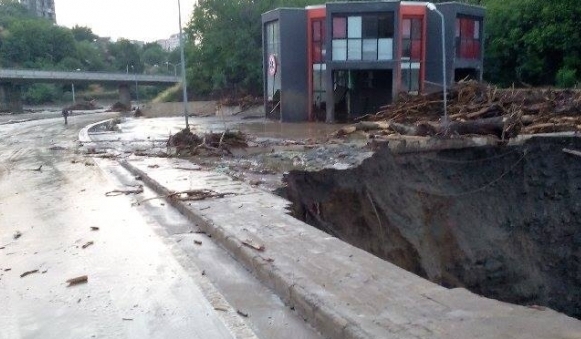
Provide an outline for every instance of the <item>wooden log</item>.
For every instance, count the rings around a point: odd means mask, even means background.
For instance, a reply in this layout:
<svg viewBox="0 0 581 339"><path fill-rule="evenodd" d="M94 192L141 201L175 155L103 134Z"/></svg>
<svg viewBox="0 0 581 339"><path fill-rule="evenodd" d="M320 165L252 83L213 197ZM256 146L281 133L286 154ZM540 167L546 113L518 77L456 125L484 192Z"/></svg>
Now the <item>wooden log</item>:
<svg viewBox="0 0 581 339"><path fill-rule="evenodd" d="M389 127L389 123L386 121L378 121L372 122L366 121L362 121L355 124L354 127L359 131L381 130L382 130L390 128Z"/></svg>
<svg viewBox="0 0 581 339"><path fill-rule="evenodd" d="M493 105L483 107L479 111L467 114L465 115L469 119L473 119L487 117L491 117L501 115L503 114L504 110L500 105L496 104L491 104Z"/></svg>

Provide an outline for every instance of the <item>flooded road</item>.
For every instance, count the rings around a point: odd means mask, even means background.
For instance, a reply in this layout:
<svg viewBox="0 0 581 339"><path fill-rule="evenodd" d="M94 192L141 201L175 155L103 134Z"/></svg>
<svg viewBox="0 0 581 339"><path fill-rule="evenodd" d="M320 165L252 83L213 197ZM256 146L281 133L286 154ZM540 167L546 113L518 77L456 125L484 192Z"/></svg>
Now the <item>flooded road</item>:
<svg viewBox="0 0 581 339"><path fill-rule="evenodd" d="M122 193L140 189L141 182L122 170L115 160L87 158L77 138L79 130L88 124L116 116L108 113L69 117L69 126L64 126L62 119L45 119L0 126L0 304L0 339L29 338L291 338L318 339L319 335L226 253L206 238L203 247L194 244L193 240L206 236L195 233L194 226L160 200L156 200L138 207L134 204L136 197ZM87 281L70 287L66 280L87 276ZM140 198L156 196L145 186Z"/></svg>

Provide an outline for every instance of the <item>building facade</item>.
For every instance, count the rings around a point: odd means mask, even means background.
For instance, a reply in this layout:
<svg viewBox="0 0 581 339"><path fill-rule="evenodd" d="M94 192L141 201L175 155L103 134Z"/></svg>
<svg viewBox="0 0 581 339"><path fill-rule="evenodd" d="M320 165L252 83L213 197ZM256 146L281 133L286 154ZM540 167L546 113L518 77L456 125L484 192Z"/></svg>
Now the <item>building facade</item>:
<svg viewBox="0 0 581 339"><path fill-rule="evenodd" d="M56 23L56 14L54 0L20 0L20 3L29 9L30 12L39 17L45 18L50 20Z"/></svg>
<svg viewBox="0 0 581 339"><path fill-rule="evenodd" d="M336 2L302 9L280 8L263 14L264 101L269 117L275 116L284 121L347 121L363 115L377 112L381 106L388 104L401 92L414 93L442 90L443 78L442 43L442 23L438 12L430 10L426 2L386 1L367 2ZM483 68L483 26L485 10L481 7L452 2L436 4L435 8L444 15L445 39L445 59L447 83L467 78L481 80Z"/></svg>
<svg viewBox="0 0 581 339"><path fill-rule="evenodd" d="M169 39L165 39L157 40L156 42L165 50L169 52L173 51L174 50L178 47L179 47L180 41L180 37L179 33L171 35Z"/></svg>

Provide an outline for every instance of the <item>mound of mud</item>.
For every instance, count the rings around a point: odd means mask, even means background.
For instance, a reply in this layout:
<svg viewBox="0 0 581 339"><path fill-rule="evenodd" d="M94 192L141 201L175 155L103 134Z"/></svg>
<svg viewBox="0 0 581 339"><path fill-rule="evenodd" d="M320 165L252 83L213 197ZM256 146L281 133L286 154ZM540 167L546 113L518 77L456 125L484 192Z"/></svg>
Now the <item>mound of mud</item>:
<svg viewBox="0 0 581 339"><path fill-rule="evenodd" d="M131 107L120 102L116 102L107 110L110 112L127 112L131 110Z"/></svg>
<svg viewBox="0 0 581 339"><path fill-rule="evenodd" d="M581 319L581 185L581 158L562 149L581 150L581 139L571 138L534 138L519 146L487 147L438 151L421 153L393 154L386 146L356 168L347 170L328 169L317 172L293 171L286 176L286 195L293 203L292 211L295 217L388 261L446 287L463 287L487 297L525 305L543 305Z"/></svg>

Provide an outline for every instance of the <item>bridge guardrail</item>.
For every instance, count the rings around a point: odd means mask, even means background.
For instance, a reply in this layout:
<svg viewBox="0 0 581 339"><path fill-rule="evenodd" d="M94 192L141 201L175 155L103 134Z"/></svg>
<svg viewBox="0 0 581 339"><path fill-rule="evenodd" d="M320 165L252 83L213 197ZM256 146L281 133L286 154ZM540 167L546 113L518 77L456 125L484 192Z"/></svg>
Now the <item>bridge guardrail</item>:
<svg viewBox="0 0 581 339"><path fill-rule="evenodd" d="M0 80L13 80L32 81L36 80L55 81L63 81L67 80L74 81L121 82L133 82L135 81L143 83L176 83L180 81L180 77L165 75L155 75L127 73L93 72L83 72L77 71L73 72L53 71L14 69L0 69Z"/></svg>

